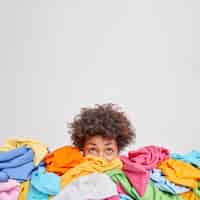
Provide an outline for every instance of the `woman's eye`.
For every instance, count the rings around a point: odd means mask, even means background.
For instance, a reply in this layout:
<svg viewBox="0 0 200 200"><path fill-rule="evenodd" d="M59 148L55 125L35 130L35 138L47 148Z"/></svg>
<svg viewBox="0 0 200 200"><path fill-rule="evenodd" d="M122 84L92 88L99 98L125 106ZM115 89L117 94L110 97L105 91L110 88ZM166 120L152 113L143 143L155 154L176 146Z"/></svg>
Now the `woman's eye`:
<svg viewBox="0 0 200 200"><path fill-rule="evenodd" d="M91 148L90 147L89 152L96 152L96 149L95 148Z"/></svg>
<svg viewBox="0 0 200 200"><path fill-rule="evenodd" d="M113 153L113 149L111 148L109 148L105 150L107 151L105 152L109 153Z"/></svg>

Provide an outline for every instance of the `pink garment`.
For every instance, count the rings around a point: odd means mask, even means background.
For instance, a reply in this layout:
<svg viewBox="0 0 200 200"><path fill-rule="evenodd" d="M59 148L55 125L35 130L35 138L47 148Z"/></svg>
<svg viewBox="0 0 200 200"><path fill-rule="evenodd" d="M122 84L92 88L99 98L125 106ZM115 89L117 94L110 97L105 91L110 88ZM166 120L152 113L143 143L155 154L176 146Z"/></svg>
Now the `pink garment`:
<svg viewBox="0 0 200 200"><path fill-rule="evenodd" d="M147 146L134 151L129 151L128 153L128 157L124 156L119 157L123 163L123 170L126 175L127 175L129 180L133 186L140 196L143 196L146 190L150 177L149 170L153 169L154 168L162 161L169 158L169 153L168 149L151 145L152 146Z"/></svg>
<svg viewBox="0 0 200 200"><path fill-rule="evenodd" d="M120 200L120 198L117 194L117 196L113 196L105 199L103 200Z"/></svg>
<svg viewBox="0 0 200 200"><path fill-rule="evenodd" d="M129 158L125 156L121 156L120 158L123 163L123 170L132 185L141 197L142 196L143 196L146 190L148 182L149 182L150 176L149 171L146 170L142 165L132 162Z"/></svg>
<svg viewBox="0 0 200 200"><path fill-rule="evenodd" d="M169 158L169 150L165 148L151 145L152 146L147 146L134 151L129 151L128 156L131 161L135 163L137 163L143 166L145 169L150 170L154 168L158 165L158 163L162 162L164 160Z"/></svg>
<svg viewBox="0 0 200 200"><path fill-rule="evenodd" d="M16 200L18 199L19 191L20 190L19 188L20 184L17 181L13 180L8 180L8 182L0 182L0 200Z"/></svg>
<svg viewBox="0 0 200 200"><path fill-rule="evenodd" d="M124 190L119 183L116 184L118 194L119 193L126 194L127 196L127 194Z"/></svg>

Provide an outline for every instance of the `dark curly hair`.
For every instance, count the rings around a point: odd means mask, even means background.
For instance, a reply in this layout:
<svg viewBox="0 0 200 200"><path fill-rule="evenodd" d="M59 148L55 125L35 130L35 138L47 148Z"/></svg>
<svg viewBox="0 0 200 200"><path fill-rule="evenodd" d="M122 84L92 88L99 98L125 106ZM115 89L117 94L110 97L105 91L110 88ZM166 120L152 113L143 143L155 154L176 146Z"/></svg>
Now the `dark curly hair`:
<svg viewBox="0 0 200 200"><path fill-rule="evenodd" d="M122 109L114 104L108 103L110 104L97 105L93 108L82 108L80 113L74 119L72 123L69 123L69 133L71 134L71 138L74 145L78 147L82 150L87 139L93 136L99 135L108 138L115 139L117 143L118 149L119 151L123 150L126 146L135 141L136 134L134 128L123 112L119 110Z"/></svg>

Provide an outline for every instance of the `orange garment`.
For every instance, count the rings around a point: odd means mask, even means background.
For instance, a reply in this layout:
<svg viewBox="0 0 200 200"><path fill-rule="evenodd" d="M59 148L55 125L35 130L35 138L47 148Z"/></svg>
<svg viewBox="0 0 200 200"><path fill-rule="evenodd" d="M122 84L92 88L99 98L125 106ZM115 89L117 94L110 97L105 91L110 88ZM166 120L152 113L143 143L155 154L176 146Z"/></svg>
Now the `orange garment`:
<svg viewBox="0 0 200 200"><path fill-rule="evenodd" d="M61 176L62 175L71 168L72 168L81 163L84 161L84 157L81 154L80 150L77 148L69 146L64 146L58 149L57 149L49 154L45 157L44 161L46 165L46 171L56 173L56 174Z"/></svg>
<svg viewBox="0 0 200 200"><path fill-rule="evenodd" d="M176 184L183 185L181 186L186 186L192 188L196 188L197 186L197 181L200 180L200 170L197 168L196 168L189 164L179 160L168 159L168 160L163 161L158 167L166 177L168 179Z"/></svg>
<svg viewBox="0 0 200 200"><path fill-rule="evenodd" d="M122 169L122 162L118 158L111 161L107 161L103 159L96 157L92 156L89 156L85 157L85 162L84 162L73 168L72 168L65 173L61 178L61 189L75 179L81 176L87 175L91 173L98 172L104 172L115 169Z"/></svg>
<svg viewBox="0 0 200 200"><path fill-rule="evenodd" d="M190 191L185 193L184 193L180 195L183 199L184 200L200 200L200 198L195 195L192 191Z"/></svg>

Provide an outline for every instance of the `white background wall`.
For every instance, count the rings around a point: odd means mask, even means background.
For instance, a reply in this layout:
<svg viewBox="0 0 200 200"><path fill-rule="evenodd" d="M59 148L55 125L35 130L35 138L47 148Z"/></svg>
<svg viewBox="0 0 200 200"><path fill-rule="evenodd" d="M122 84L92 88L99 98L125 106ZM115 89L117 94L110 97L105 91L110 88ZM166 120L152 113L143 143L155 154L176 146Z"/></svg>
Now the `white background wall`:
<svg viewBox="0 0 200 200"><path fill-rule="evenodd" d="M81 107L110 102L121 105L137 128L137 142L135 147L151 144L163 145L174 151L185 152L194 149L200 149L200 55L200 0L170 0L166 1L158 0L100 0L36 0L32 1L12 0L2 1L0 3L0 140L2 144L7 137L22 137L35 138L41 140L53 148L61 145L70 143L67 132L66 123L72 121L74 115L78 113Z"/></svg>

